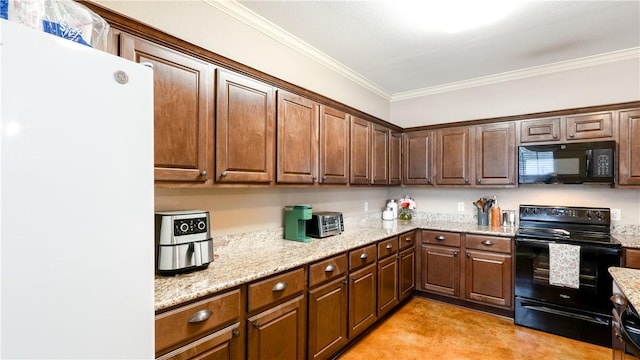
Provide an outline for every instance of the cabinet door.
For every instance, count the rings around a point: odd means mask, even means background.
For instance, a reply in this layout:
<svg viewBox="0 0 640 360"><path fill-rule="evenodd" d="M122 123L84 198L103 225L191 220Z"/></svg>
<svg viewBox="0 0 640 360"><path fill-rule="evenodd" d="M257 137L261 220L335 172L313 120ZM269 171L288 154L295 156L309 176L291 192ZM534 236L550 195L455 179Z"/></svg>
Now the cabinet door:
<svg viewBox="0 0 640 360"><path fill-rule="evenodd" d="M402 182L402 134L400 133L391 132L389 139L389 179L388 183L392 185L400 185Z"/></svg>
<svg viewBox="0 0 640 360"><path fill-rule="evenodd" d="M371 132L371 184L385 185L389 183L389 135L390 131L386 128L372 123Z"/></svg>
<svg viewBox="0 0 640 360"><path fill-rule="evenodd" d="M165 355L157 358L157 360L238 360L242 358L242 348L239 333L239 322L233 325L205 337Z"/></svg>
<svg viewBox="0 0 640 360"><path fill-rule="evenodd" d="M347 290L346 285L347 281L345 276L342 277L327 284L309 291L308 324L308 336L309 354L308 359L325 359L334 353L345 345L347 341Z"/></svg>
<svg viewBox="0 0 640 360"><path fill-rule="evenodd" d="M421 268L422 289L456 297L460 295L460 269L459 248L446 247L442 246L424 245L423 243L421 257Z"/></svg>
<svg viewBox="0 0 640 360"><path fill-rule="evenodd" d="M217 82L216 152L216 182L242 182L267 183L273 180L275 108L274 90L271 86L252 79L219 69Z"/></svg>
<svg viewBox="0 0 640 360"><path fill-rule="evenodd" d="M247 319L247 358L251 360L266 359L293 360L303 359L305 355L306 315L305 299L302 295Z"/></svg>
<svg viewBox="0 0 640 360"><path fill-rule="evenodd" d="M618 182L621 185L640 185L640 109L621 111L619 115L620 126L619 131L619 145L618 168L619 173Z"/></svg>
<svg viewBox="0 0 640 360"><path fill-rule="evenodd" d="M613 130L613 112L601 112L597 113L571 116L566 116L566 139L569 140L592 139L599 139L603 140L608 139L612 139L614 133Z"/></svg>
<svg viewBox="0 0 640 360"><path fill-rule="evenodd" d="M436 142L436 169L435 173L436 177L436 183L442 185L470 185L471 173L471 134L472 128L468 127L455 127L453 128L441 129L437 131Z"/></svg>
<svg viewBox="0 0 640 360"><path fill-rule="evenodd" d="M512 291L512 255L496 253L467 250L465 267L466 277L465 296L467 299L482 302L491 305L496 305L506 307L511 307L513 294Z"/></svg>
<svg viewBox="0 0 640 360"><path fill-rule="evenodd" d="M396 256L391 256L378 262L378 288L377 292L378 310L378 317L380 317L396 306L399 302L398 293L399 289L398 280L399 276L398 271L398 260Z"/></svg>
<svg viewBox="0 0 640 360"><path fill-rule="evenodd" d="M522 143L550 141L560 140L560 120L559 116L554 118L524 120L520 122L520 142Z"/></svg>
<svg viewBox="0 0 640 360"><path fill-rule="evenodd" d="M277 95L278 100L277 115L277 183L313 183L317 180L318 164L318 141L319 105L310 100L282 90L278 90Z"/></svg>
<svg viewBox="0 0 640 360"><path fill-rule="evenodd" d="M347 114L329 107L321 106L320 129L320 173L319 182L327 184L347 184L349 180L349 119Z"/></svg>
<svg viewBox="0 0 640 360"><path fill-rule="evenodd" d="M352 184L370 184L370 159L371 145L370 141L371 125L369 122L355 117L351 117L351 124L350 129L351 133L350 182Z"/></svg>
<svg viewBox="0 0 640 360"><path fill-rule="evenodd" d="M404 161L403 165L404 171L404 175L402 180L404 184L411 184L415 185L420 184L432 184L432 145L433 133L430 131L415 132L405 133L404 138Z"/></svg>
<svg viewBox="0 0 640 360"><path fill-rule="evenodd" d="M154 80L154 169L155 181L203 182L207 180L207 172L211 171L209 160L213 153L213 143L207 140L213 137L207 131L213 127L213 66L205 62L159 45L121 32L120 37L120 53L122 57L140 63L148 63L153 66Z"/></svg>
<svg viewBox="0 0 640 360"><path fill-rule="evenodd" d="M496 124L480 125L475 128L475 149L476 185L516 185L516 158L515 123L510 122Z"/></svg>
<svg viewBox="0 0 640 360"><path fill-rule="evenodd" d="M411 247L411 248L401 252L398 257L399 261L399 300L401 301L405 299L410 296L415 288L415 248Z"/></svg>
<svg viewBox="0 0 640 360"><path fill-rule="evenodd" d="M348 335L350 339L354 337L366 329L377 320L376 311L376 291L377 277L376 266L375 263L350 274L349 303L349 330Z"/></svg>

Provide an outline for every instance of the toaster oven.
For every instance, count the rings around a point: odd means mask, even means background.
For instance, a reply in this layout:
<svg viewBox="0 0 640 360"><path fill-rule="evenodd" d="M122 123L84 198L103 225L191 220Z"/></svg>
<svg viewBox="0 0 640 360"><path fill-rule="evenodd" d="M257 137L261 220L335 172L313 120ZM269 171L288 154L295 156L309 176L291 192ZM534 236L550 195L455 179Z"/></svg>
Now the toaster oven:
<svg viewBox="0 0 640 360"><path fill-rule="evenodd" d="M333 212L325 211L323 212L317 212L313 213L311 219L306 220L306 235L317 238L321 238L339 234L344 231L343 217L341 212Z"/></svg>

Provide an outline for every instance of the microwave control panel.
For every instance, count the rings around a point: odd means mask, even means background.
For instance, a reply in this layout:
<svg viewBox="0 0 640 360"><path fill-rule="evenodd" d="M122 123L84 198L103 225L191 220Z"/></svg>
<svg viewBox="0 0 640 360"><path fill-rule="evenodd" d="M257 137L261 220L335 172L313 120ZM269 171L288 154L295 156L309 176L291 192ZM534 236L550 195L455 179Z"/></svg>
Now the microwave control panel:
<svg viewBox="0 0 640 360"><path fill-rule="evenodd" d="M594 169L593 176L602 177L607 177L612 176L612 151L609 149L597 149L593 151L595 168Z"/></svg>

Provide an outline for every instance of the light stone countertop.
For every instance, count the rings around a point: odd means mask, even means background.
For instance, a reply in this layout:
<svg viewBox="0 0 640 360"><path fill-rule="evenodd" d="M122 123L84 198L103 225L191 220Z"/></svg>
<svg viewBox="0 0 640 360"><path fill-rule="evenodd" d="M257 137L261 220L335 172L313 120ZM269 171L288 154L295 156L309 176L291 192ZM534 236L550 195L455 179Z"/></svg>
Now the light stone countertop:
<svg viewBox="0 0 640 360"><path fill-rule="evenodd" d="M634 248L640 248L640 235L625 235L613 234L614 239L615 239L623 246L621 247Z"/></svg>
<svg viewBox="0 0 640 360"><path fill-rule="evenodd" d="M516 229L503 227L493 229L487 226L479 226L474 223L464 222L445 221L438 219L414 219L410 221L382 221L378 215L352 219L345 218L345 230L342 234L320 239L315 239L307 243L292 241L283 239L283 228L236 235L214 237L214 260L207 269L171 277L155 276L155 312L206 296L217 292L309 263L415 229L425 229L513 237Z"/></svg>
<svg viewBox="0 0 640 360"><path fill-rule="evenodd" d="M616 267L610 267L608 270L619 287L624 294L630 304L636 309L640 309L640 270L636 269Z"/></svg>

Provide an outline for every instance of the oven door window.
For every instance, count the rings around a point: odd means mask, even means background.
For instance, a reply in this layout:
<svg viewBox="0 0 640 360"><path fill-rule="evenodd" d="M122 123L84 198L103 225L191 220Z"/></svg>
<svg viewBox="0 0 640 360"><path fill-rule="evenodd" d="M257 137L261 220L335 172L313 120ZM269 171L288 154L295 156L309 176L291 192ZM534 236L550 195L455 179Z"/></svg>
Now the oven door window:
<svg viewBox="0 0 640 360"><path fill-rule="evenodd" d="M557 286L549 284L549 256L548 243L540 241L533 242L516 240L516 272L515 295L532 299L551 302L560 305L591 311L609 311L612 281L608 271L609 266L620 266L620 260L619 249L601 248L586 246L581 246L580 257L580 268L579 272L580 284L579 289Z"/></svg>

